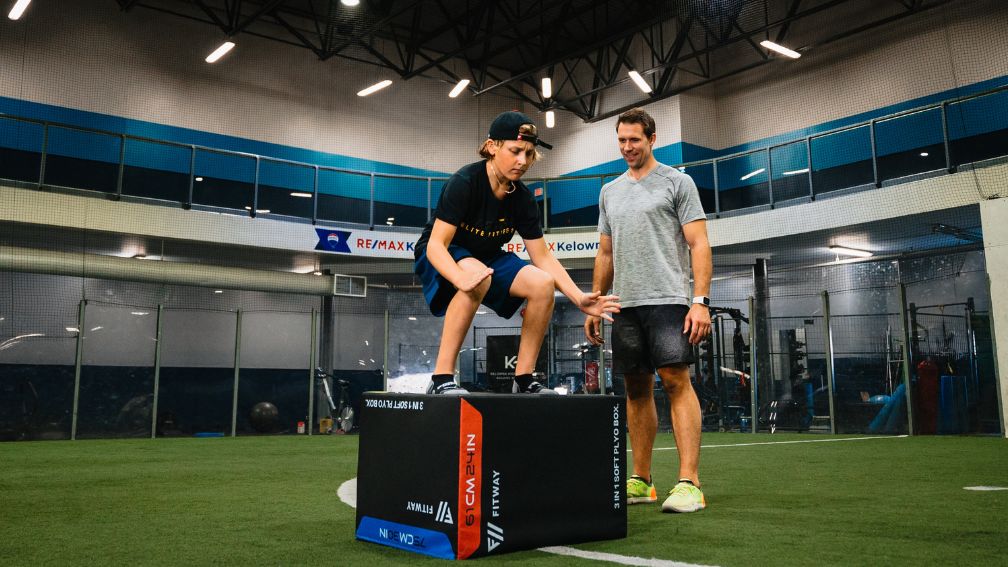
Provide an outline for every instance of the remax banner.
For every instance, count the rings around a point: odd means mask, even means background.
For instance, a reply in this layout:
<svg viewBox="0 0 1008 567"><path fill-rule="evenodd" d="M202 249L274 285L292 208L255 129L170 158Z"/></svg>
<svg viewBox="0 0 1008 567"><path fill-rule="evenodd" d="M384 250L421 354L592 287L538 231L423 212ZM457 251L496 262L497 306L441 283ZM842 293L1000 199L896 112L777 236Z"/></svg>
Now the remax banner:
<svg viewBox="0 0 1008 567"><path fill-rule="evenodd" d="M419 237L419 233L317 228L313 229L314 250L365 257L413 259L415 242ZM547 234L545 240L548 248L558 259L581 258L594 258L598 249L599 243L598 233L592 231L575 233ZM510 242L501 247L504 252L512 252L525 259L529 258L522 238L516 235Z"/></svg>

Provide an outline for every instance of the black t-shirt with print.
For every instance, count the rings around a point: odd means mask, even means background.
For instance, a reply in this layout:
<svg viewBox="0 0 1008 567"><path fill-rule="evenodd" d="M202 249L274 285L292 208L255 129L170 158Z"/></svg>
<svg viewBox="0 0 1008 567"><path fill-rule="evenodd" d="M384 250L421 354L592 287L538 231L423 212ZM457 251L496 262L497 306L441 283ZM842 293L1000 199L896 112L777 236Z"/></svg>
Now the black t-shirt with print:
<svg viewBox="0 0 1008 567"><path fill-rule="evenodd" d="M435 218L457 227L455 234L450 244L460 246L470 251L474 257L482 261L491 260L501 254L501 247L511 240L516 230L523 239L537 239L543 236L536 204L530 190L520 181L514 182L515 190L500 201L494 197L486 171L485 160L464 166L446 182L431 220L425 227L415 246L415 258L425 252Z"/></svg>

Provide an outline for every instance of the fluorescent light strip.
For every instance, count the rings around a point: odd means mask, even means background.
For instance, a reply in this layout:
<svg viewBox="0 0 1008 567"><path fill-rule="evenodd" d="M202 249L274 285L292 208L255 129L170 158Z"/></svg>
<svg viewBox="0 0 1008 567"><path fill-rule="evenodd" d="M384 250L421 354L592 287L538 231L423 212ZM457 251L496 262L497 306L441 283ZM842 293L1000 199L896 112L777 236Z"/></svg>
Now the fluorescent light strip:
<svg viewBox="0 0 1008 567"><path fill-rule="evenodd" d="M313 196L311 193L303 192L293 192L289 194L291 197L306 198L310 198Z"/></svg>
<svg viewBox="0 0 1008 567"><path fill-rule="evenodd" d="M387 79L379 82L358 92L357 91L357 96L363 97L374 93L382 89L387 87L392 84L392 81Z"/></svg>
<svg viewBox="0 0 1008 567"><path fill-rule="evenodd" d="M552 97L552 87L551 78L545 76L541 81L541 89L542 95L544 99L548 99Z"/></svg>
<svg viewBox="0 0 1008 567"><path fill-rule="evenodd" d="M760 45L770 50L794 59L801 57L801 54L795 51L790 49L768 40L760 41Z"/></svg>
<svg viewBox="0 0 1008 567"><path fill-rule="evenodd" d="M205 60L208 63L214 63L220 59L235 47L235 43L230 41L226 41L210 54Z"/></svg>
<svg viewBox="0 0 1008 567"><path fill-rule="evenodd" d="M633 81L644 93L648 93L652 92L652 88L650 86L636 70L631 70L628 74Z"/></svg>
<svg viewBox="0 0 1008 567"><path fill-rule="evenodd" d="M785 176L804 174L809 172L809 168L805 168L803 169L788 171L783 172L782 175Z"/></svg>
<svg viewBox="0 0 1008 567"><path fill-rule="evenodd" d="M546 124L547 128L553 128L555 125L555 112L551 110L546 112Z"/></svg>
<svg viewBox="0 0 1008 567"><path fill-rule="evenodd" d="M467 86L471 81L468 79L461 79L450 92L449 95L450 98L456 98Z"/></svg>
<svg viewBox="0 0 1008 567"><path fill-rule="evenodd" d="M765 172L765 168L761 168L746 174L740 178L740 181L744 181L762 173Z"/></svg>
<svg viewBox="0 0 1008 567"><path fill-rule="evenodd" d="M9 12L8 17L11 20L18 20L23 14L29 5L32 0L18 0Z"/></svg>
<svg viewBox="0 0 1008 567"><path fill-rule="evenodd" d="M356 6L360 4L360 0L341 0L341 3L346 6L351 7L352 7Z"/></svg>
<svg viewBox="0 0 1008 567"><path fill-rule="evenodd" d="M868 251L845 247L843 246L831 245L828 250L836 254L841 254L864 258L872 257L873 253Z"/></svg>

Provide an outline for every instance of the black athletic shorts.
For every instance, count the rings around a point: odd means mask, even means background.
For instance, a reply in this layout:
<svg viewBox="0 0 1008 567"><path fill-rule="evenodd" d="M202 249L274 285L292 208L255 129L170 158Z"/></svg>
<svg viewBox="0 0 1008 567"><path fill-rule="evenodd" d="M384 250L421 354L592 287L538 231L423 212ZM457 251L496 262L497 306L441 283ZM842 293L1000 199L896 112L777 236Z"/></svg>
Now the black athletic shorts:
<svg viewBox="0 0 1008 567"><path fill-rule="evenodd" d="M689 335L683 333L685 318L690 309L688 305L670 304L622 308L620 312L612 315L614 319L612 333L613 373L653 373L657 368L694 362L693 346L689 342Z"/></svg>

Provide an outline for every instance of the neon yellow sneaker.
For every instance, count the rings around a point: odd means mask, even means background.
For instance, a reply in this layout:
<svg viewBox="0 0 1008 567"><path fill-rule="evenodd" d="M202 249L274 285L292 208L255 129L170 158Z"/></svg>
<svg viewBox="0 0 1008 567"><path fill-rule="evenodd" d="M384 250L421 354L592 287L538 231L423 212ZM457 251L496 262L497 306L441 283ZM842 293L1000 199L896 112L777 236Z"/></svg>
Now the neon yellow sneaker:
<svg viewBox="0 0 1008 567"><path fill-rule="evenodd" d="M649 483L641 477L633 475L627 480L627 504L648 503L657 502L657 493L653 483Z"/></svg>
<svg viewBox="0 0 1008 567"><path fill-rule="evenodd" d="M685 513L698 511L704 509L706 505L704 496L701 490L686 479L681 479L669 493L662 505L662 511L666 512Z"/></svg>

